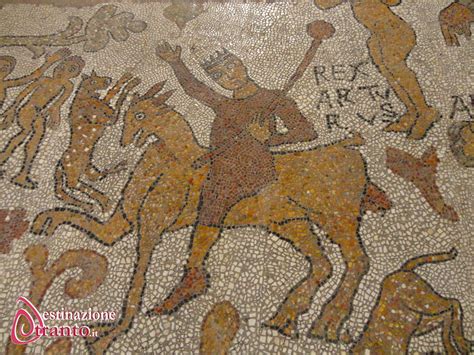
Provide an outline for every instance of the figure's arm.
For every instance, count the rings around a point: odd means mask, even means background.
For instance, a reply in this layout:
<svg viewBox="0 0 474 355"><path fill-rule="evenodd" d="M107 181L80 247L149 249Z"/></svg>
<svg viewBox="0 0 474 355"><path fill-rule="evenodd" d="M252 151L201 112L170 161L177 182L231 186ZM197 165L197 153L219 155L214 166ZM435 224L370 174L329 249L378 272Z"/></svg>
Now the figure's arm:
<svg viewBox="0 0 474 355"><path fill-rule="evenodd" d="M62 94L59 96L48 110L49 114L48 127L54 129L58 128L61 121L61 117L60 112L62 106L69 97L73 93L74 87L73 83L67 81L63 87Z"/></svg>
<svg viewBox="0 0 474 355"><path fill-rule="evenodd" d="M14 87L21 86L27 84L32 81L39 79L50 67L59 61L70 55L71 53L69 49L62 49L46 57L45 63L30 74L19 78L7 80L5 82L5 87L9 88Z"/></svg>
<svg viewBox="0 0 474 355"><path fill-rule="evenodd" d="M157 55L171 66L180 84L183 88L187 95L192 97L206 105L214 108L219 102L223 97L211 89L206 85L194 77L194 76L186 66L181 58L181 47L177 46L174 51L169 44L166 42L157 48Z"/></svg>
<svg viewBox="0 0 474 355"><path fill-rule="evenodd" d="M275 114L282 120L288 131L289 132L283 134L275 133L269 138L267 142L269 146L274 146L282 144L291 144L310 141L316 139L318 135L314 129L313 124L304 117L298 108L296 102L288 98L283 98L275 110Z"/></svg>
<svg viewBox="0 0 474 355"><path fill-rule="evenodd" d="M314 3L319 9L324 10L332 8L337 6L343 3L349 1L347 0L314 0Z"/></svg>

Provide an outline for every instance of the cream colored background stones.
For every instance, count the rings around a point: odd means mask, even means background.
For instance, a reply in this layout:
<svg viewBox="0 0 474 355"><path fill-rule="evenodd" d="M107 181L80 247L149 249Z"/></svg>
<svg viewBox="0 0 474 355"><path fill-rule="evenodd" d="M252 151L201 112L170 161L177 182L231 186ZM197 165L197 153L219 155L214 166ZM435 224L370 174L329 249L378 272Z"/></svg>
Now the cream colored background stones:
<svg viewBox="0 0 474 355"><path fill-rule="evenodd" d="M200 142L206 146L213 117L212 111L186 95L177 82L170 68L155 56L155 46L163 39L182 46L184 60L196 76L220 92L226 93L209 80L199 66L199 60L215 50L225 47L240 57L257 83L266 88L281 89L298 64L311 41L305 31L306 24L316 19L324 19L337 27L335 36L323 44L309 69L290 93L303 113L313 122L321 138L315 144L329 143L357 131L365 137L368 143L360 149L366 159L371 180L386 191L393 203L393 208L384 215L367 213L362 223L361 236L371 260L370 272L363 280L354 302L354 312L345 327L356 337L362 329L374 304L383 277L414 256L457 248L460 256L454 261L420 268L418 272L443 296L457 298L463 306L466 338L474 339L474 250L471 245L474 234L474 170L460 167L448 149L447 128L452 122L453 95L462 96L466 102L474 90L473 70L474 46L462 39L462 47L448 48L444 43L437 20L438 12L451 2L446 0L406 0L393 10L413 27L417 35L417 44L407 63L415 71L429 103L441 111L443 118L422 142L412 142L399 135L382 132L385 123L380 120L382 99L375 102L359 86L377 84L383 92L390 87L371 62L366 45L368 33L353 17L348 4L326 12L320 11L309 2L264 4L235 4L205 3L206 12L188 23L182 32L161 14L167 3L119 2L119 10L131 12L149 25L144 32L132 35L127 42L111 42L105 49L95 53L83 53L81 45L70 47L75 55L81 55L86 61L85 74L95 69L97 73L117 79L127 70L143 80L138 90L142 92L154 83L168 79L165 89L178 89L169 102L187 119ZM316 295L312 307L299 324L301 338L292 340L259 325L273 314L277 306L306 271L308 264L289 244L255 229L227 231L211 252L208 263L212 279L210 292L188 304L172 316L147 318L144 312L164 298L178 281L186 258L190 230L166 236L156 250L148 275L142 314L135 321L131 331L117 340L110 349L111 353L126 352L186 353L198 351L200 325L205 314L216 301L230 300L239 310L243 323L231 349L231 353L311 353L332 352L347 349L345 345L335 345L307 338L305 333L326 300L334 293L344 268L337 246L324 242L334 266L334 276ZM26 234L21 240L14 241L12 251L0 257L0 307L0 337L2 349L8 338L17 296L27 295L30 284L29 270L22 254L26 247L34 243L45 243L49 248L51 261L67 250L81 247L94 249L108 258L110 266L106 280L96 293L83 300L70 300L63 293L64 280L76 271L70 271L55 281L42 304L42 309L95 309L120 311L134 263L136 234L130 235L112 247L104 247L78 231L62 226L51 239ZM63 107L61 128L57 131L48 131L32 172L39 182L38 190L28 191L12 185L7 178L0 181L0 208L26 208L30 221L41 211L62 205L53 194L53 172L70 138L67 118L70 101ZM454 223L443 220L430 209L415 187L390 172L385 165L385 147L396 147L419 157L431 145L435 146L441 161L438 168L438 182L446 202L456 208L461 221ZM71 15L88 19L100 6L78 8L24 5L4 5L0 12L0 35L29 35L53 33L63 29ZM127 158L131 169L139 156L138 149L119 147L121 122L106 132L94 154L98 166L105 166ZM0 55L14 55L18 62L13 78L31 72L43 59L34 60L26 48L0 48ZM359 75L355 81L331 79L318 85L313 70L314 65L325 66L328 74L332 65L338 65L338 78L351 77L351 65L366 61L362 70L369 76ZM439 331L437 331L413 340L411 352L442 351ZM107 178L97 186L117 200L129 174L124 172ZM351 89L350 97L355 103L341 108L336 102L337 88ZM326 114L339 114L338 123L348 129L328 128ZM6 165L7 177L13 176L22 153L20 149L15 159ZM388 101L398 114L402 114L402 105L391 91ZM317 109L322 90L328 90L333 107L323 104ZM43 339L28 348L39 354L50 343ZM357 117L357 112L366 117L377 114L375 124L371 125ZM0 141L5 144L16 128L0 132ZM74 339L74 354L85 351L82 340ZM453 120L469 119L467 113L458 113ZM10 90L7 105L20 90Z"/></svg>

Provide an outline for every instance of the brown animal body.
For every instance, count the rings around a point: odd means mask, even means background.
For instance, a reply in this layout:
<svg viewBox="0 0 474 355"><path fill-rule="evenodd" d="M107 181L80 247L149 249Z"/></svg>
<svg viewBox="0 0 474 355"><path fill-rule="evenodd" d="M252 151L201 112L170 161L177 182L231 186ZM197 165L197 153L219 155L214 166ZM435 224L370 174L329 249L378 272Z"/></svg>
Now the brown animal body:
<svg viewBox="0 0 474 355"><path fill-rule="evenodd" d="M131 81L132 77L128 74L124 75L106 95L104 99L100 99L97 91L108 88L111 81L109 77L99 76L93 71L90 76L84 75L72 105L70 113L71 121L71 138L69 146L58 163L55 174L55 188L56 196L66 202L91 212L94 206L92 203L83 201L74 196L71 192L78 191L100 204L103 211L107 210L109 206L109 200L107 196L86 182L84 178L90 181L96 181L105 177L109 174L119 171L123 166L123 162L111 169L101 171L93 164L92 159L95 145L102 136L107 127L113 125L117 121L121 106L129 90L140 83L136 79ZM111 101L122 89L122 91L114 108L111 107Z"/></svg>
<svg viewBox="0 0 474 355"><path fill-rule="evenodd" d="M267 325L289 336L297 336L297 318L309 309L313 296L322 284L330 277L332 268L312 230L313 223L319 225L332 241L339 244L347 266L343 281L336 295L326 305L313 330L317 336L320 330L329 328L331 338L336 340L343 321L350 315L352 299L361 279L368 269L369 261L358 234L361 217L366 207L362 201L371 201L370 209L376 209L373 201L380 201L381 191L368 181L364 160L359 152L347 147L363 143L359 137L307 151L274 155L278 180L253 197L242 200L234 206L226 216L223 227L247 226L260 226L288 241L310 261L310 273L292 289L274 317ZM127 145L133 142L138 146L143 146L150 136L158 137L159 141L149 144L123 191L123 196L110 219L103 222L87 214L62 208L41 212L32 224L32 233L52 235L59 225L66 224L82 231L106 245L112 245L124 235L135 230L139 239L137 261L121 320L117 325L98 327L101 338L91 345L96 353L103 353L114 339L129 328L140 307L145 284L145 277L154 249L164 233L195 225L201 188L208 172L207 166L194 170L191 163L208 151L198 145L189 126L182 116L164 103L171 93L153 97L163 87L163 83L151 88L144 96L135 98L126 116L122 144ZM367 198L367 191L378 192L375 199ZM385 197L383 207L390 206ZM175 132L180 132L180 139L176 139Z"/></svg>
<svg viewBox="0 0 474 355"><path fill-rule="evenodd" d="M446 43L449 46L461 46L457 35L465 35L467 39L471 39L472 33L470 27L474 20L474 2L465 0L458 2L454 2L441 11L439 15L439 21L442 33Z"/></svg>
<svg viewBox="0 0 474 355"><path fill-rule="evenodd" d="M441 296L424 280L414 272L415 268L428 263L437 263L451 260L455 258L457 254L455 248L447 253L426 255L415 258L407 262L397 271L387 276L383 281L377 304L374 309L362 335L350 351L355 354L365 354L367 350L374 354L407 354L411 337L425 334L439 327L442 327L442 337L444 349L448 355L457 355L456 349L462 354L469 354L470 348L470 342L463 336L462 321L462 310L459 300L446 298Z"/></svg>

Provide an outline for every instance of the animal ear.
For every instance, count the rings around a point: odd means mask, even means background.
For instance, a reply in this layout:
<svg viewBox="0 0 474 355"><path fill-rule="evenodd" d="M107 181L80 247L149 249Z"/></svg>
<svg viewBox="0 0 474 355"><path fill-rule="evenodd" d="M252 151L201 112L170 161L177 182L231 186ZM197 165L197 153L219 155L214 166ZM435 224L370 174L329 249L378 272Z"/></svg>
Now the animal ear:
<svg viewBox="0 0 474 355"><path fill-rule="evenodd" d="M97 76L97 75L94 69L93 69L90 76L93 77L93 76Z"/></svg>
<svg viewBox="0 0 474 355"><path fill-rule="evenodd" d="M173 94L176 90L173 89L173 90L168 91L165 93L155 98L153 98L152 102L155 106L159 106L165 103Z"/></svg>
<svg viewBox="0 0 474 355"><path fill-rule="evenodd" d="M166 80L153 85L142 97L143 100L148 99L153 97L159 92L162 90L167 81Z"/></svg>

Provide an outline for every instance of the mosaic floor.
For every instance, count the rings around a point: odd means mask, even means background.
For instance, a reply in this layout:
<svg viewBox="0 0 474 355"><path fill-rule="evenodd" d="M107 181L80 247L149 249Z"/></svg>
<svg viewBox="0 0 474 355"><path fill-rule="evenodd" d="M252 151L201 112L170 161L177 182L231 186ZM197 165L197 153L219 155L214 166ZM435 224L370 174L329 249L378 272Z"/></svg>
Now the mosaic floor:
<svg viewBox="0 0 474 355"><path fill-rule="evenodd" d="M98 0L0 0L0 307L0 345L6 354L287 354L472 354L474 333L474 199L474 47L470 39L474 13L474 0L195 0L130 0L105 2Z"/></svg>

